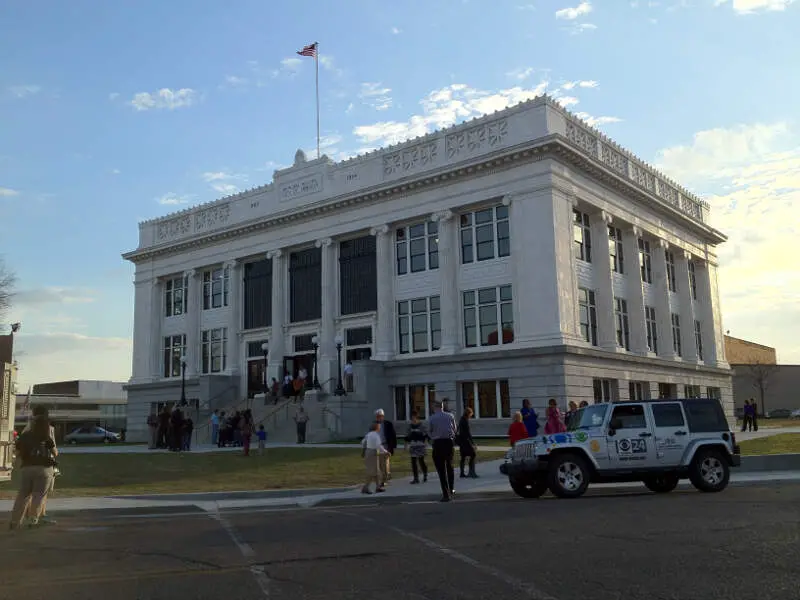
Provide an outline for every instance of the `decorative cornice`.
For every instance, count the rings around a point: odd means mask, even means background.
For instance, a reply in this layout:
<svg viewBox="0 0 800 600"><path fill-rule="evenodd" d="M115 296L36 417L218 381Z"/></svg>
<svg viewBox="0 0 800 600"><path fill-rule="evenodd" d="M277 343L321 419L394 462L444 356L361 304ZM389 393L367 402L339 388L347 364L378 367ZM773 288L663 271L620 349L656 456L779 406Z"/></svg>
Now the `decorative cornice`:
<svg viewBox="0 0 800 600"><path fill-rule="evenodd" d="M331 246L332 242L332 238L328 237L317 240L314 245L318 248L328 247Z"/></svg>
<svg viewBox="0 0 800 600"><path fill-rule="evenodd" d="M388 234L389 230L389 226L386 224L384 224L371 228L370 235L375 236L379 236Z"/></svg>
<svg viewBox="0 0 800 600"><path fill-rule="evenodd" d="M454 213L450 210L441 210L443 211L438 211L432 214L430 218L432 222L444 222L448 221L454 217Z"/></svg>
<svg viewBox="0 0 800 600"><path fill-rule="evenodd" d="M276 249L266 252L266 256L267 260L278 259L282 257L283 253L282 249Z"/></svg>
<svg viewBox="0 0 800 600"><path fill-rule="evenodd" d="M559 135L555 134L526 144L509 148L481 157L479 161L421 174L415 179L406 179L390 183L381 189L374 189L358 194L346 194L275 216L260 219L177 241L133 251L123 254L123 258L136 263L159 256L184 252L188 249L206 246L223 240L321 217L345 208L350 209L355 206L380 202L397 195L406 195L451 184L464 179L501 172L523 163L553 158L575 166L588 173L604 184L633 198L643 200L653 207L685 220L690 228L719 243L727 239L724 235L702 222L693 219L654 194L640 189L632 182L612 173ZM573 206L578 205L575 197Z"/></svg>

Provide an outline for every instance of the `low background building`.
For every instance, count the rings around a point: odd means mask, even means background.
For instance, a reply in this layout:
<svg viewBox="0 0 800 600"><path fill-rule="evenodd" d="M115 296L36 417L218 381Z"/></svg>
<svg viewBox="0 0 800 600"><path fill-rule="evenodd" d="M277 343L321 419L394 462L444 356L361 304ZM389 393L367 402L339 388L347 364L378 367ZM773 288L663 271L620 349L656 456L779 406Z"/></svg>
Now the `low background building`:
<svg viewBox="0 0 800 600"><path fill-rule="evenodd" d="M777 356L776 349L771 347L759 344L749 341L725 335L724 340L726 356L730 365L758 364L771 365L777 364Z"/></svg>
<svg viewBox="0 0 800 600"><path fill-rule="evenodd" d="M127 428L127 393L123 388L123 382L75 380L34 385L32 394L16 394L17 415L15 423L18 430L24 428L34 407L43 405L48 408L51 421L56 431L56 442L61 441L66 434L78 427L85 425L95 425L116 432Z"/></svg>

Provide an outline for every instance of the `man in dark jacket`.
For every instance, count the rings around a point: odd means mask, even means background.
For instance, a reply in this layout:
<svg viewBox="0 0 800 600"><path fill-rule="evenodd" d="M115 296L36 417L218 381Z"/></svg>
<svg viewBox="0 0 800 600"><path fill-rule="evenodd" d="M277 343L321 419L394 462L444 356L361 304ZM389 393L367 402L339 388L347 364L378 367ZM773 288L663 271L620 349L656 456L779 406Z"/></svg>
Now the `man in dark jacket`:
<svg viewBox="0 0 800 600"><path fill-rule="evenodd" d="M375 414L375 420L380 426L379 432L384 447L388 450L389 454L381 455L380 465L383 477L381 478L385 482L391 480L391 457L397 447L397 440L396 431L392 422L385 419L385 414L383 409L378 409Z"/></svg>

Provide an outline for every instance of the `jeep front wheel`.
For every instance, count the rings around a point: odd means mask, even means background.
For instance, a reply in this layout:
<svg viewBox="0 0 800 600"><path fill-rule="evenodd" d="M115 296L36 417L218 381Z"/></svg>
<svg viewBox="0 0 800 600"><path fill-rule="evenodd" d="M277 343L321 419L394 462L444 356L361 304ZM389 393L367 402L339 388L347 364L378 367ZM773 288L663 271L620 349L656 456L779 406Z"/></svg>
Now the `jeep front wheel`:
<svg viewBox="0 0 800 600"><path fill-rule="evenodd" d="M560 498L578 498L584 494L589 484L589 470L584 459L576 454L561 454L551 457L548 475L548 487L553 494Z"/></svg>
<svg viewBox="0 0 800 600"><path fill-rule="evenodd" d="M727 487L730 476L730 469L725 458L720 451L713 449L699 449L693 459L689 469L689 473L690 481L698 491L710 493L722 491Z"/></svg>
<svg viewBox="0 0 800 600"><path fill-rule="evenodd" d="M651 491L657 493L668 493L674 490L677 486L679 482L679 478L677 475L667 474L659 474L646 478L643 482L646 487Z"/></svg>
<svg viewBox="0 0 800 600"><path fill-rule="evenodd" d="M539 498L547 491L548 485L547 480L543 477L534 477L536 478L524 479L510 479L509 482L514 492L519 496L523 498L534 499Z"/></svg>

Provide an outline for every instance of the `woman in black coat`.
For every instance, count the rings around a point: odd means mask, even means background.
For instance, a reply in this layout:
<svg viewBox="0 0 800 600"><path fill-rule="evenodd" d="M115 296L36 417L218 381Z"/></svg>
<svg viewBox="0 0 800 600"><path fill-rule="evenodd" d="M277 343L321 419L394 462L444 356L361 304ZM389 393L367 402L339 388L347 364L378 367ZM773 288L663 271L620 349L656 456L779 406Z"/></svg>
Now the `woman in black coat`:
<svg viewBox="0 0 800 600"><path fill-rule="evenodd" d="M476 478L478 477L475 471L476 446L472 437L470 427L469 420L473 414L473 410L467 407L459 422L457 438L460 456L460 477L465 477ZM465 464L469 459L469 474L465 473Z"/></svg>

